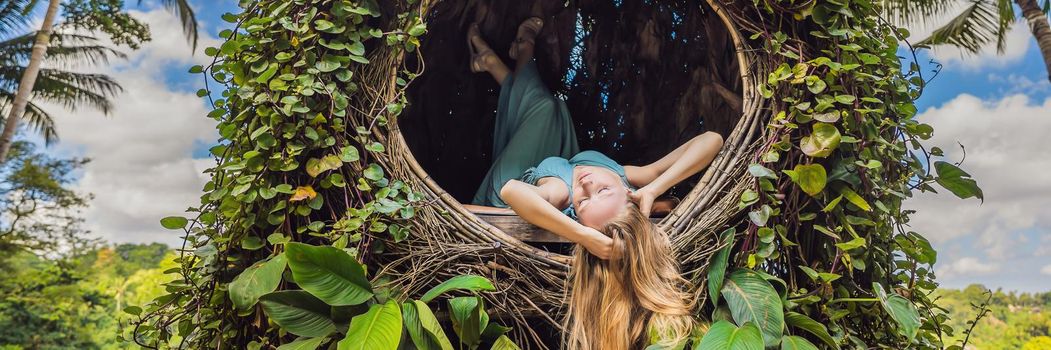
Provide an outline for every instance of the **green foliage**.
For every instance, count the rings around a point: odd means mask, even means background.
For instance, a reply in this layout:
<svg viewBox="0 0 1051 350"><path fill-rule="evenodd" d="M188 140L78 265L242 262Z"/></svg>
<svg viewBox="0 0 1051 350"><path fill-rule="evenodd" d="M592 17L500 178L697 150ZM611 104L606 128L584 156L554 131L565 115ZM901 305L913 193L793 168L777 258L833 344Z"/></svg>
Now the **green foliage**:
<svg viewBox="0 0 1051 350"><path fill-rule="evenodd" d="M739 206L748 211L744 238L738 239L729 263L772 275L748 274L741 269L720 281L721 253L716 254L709 275L709 288L722 284L722 299L713 296L714 320L730 318L739 326L751 321L761 331L767 347L812 348L814 343L834 348L880 346L894 348L940 349L950 345L944 340L953 334L944 311L934 306L930 296L937 286L932 268L938 256L923 235L907 230L910 212L900 206L916 190L934 192L937 184L962 198L983 198L977 182L955 164L939 159L942 151L925 149L922 142L931 136L933 128L916 120L915 103L926 83L917 63L903 67L898 45L908 33L878 18L881 8L874 3L818 1L790 9L771 1L755 1L762 17L791 18L792 25L761 21L764 30L752 34L750 44L766 50L761 60L771 68L760 80L758 90L770 105L772 115L754 164L748 168L755 184L740 197Z"/></svg>
<svg viewBox="0 0 1051 350"><path fill-rule="evenodd" d="M65 256L69 251L90 250L97 242L88 238L80 226L82 219L75 213L86 207L87 197L68 188L73 180L71 175L87 161L82 159L57 159L37 151L35 144L23 141L16 141L12 145L7 161L0 165L0 214L3 218L0 222L0 266L10 255L26 252L42 256Z"/></svg>
<svg viewBox="0 0 1051 350"><path fill-rule="evenodd" d="M151 38L148 25L135 18L124 10L124 0L66 0L61 3L63 14L68 25L74 28L94 32L100 32L106 34L115 44L128 46L133 49L138 49L142 43L149 41Z"/></svg>
<svg viewBox="0 0 1051 350"><path fill-rule="evenodd" d="M254 306L260 297L275 290L280 283L282 274L286 266L286 259L284 253L265 261L258 262L247 269L235 278L229 285L229 293L232 301L239 310L248 311Z"/></svg>
<svg viewBox="0 0 1051 350"><path fill-rule="evenodd" d="M296 1L242 0L242 13L222 16L236 28L224 33L224 43L204 50L214 63L189 69L215 83L197 94L210 99L221 142L210 151L219 161L187 226L187 252L178 258L180 283L143 309L135 340L147 346L200 348L219 343L235 347L282 345L292 340L286 333L304 332L289 312L297 310L325 327L307 329L345 347L356 344L344 331L360 330L360 323L388 325L422 348L446 348L443 331L429 320L429 306L405 297L411 292L390 284L382 266L367 265L390 246L408 239L417 208L426 205L423 195L397 179L405 170L387 165L389 123L405 106L404 88L416 75L403 69L401 57L414 53L425 30L425 5L412 1ZM758 21L746 44L763 55L758 86L769 121L749 172L756 180L738 201L748 218L720 240L729 244L709 272L716 325L696 343L799 347L817 343L830 347L942 348L947 327L944 313L931 305L936 254L921 234L907 231L909 214L900 204L915 191L934 191L935 183L955 193L981 194L967 173L927 165L941 154L922 147L934 128L915 120L915 104L925 83L917 64L903 67L897 55L905 32L879 19L880 9L869 2L816 1L793 7L766 0L726 4L741 17ZM476 294L449 299L448 306L459 344L472 348L495 343L507 330L489 322L484 300ZM285 254L291 273L284 273L275 291L259 296L262 307L251 308L253 295L230 283L256 263ZM427 301L450 288L476 292L492 288L472 277L461 277L425 295ZM394 336L354 332L364 337L389 345Z"/></svg>
<svg viewBox="0 0 1051 350"><path fill-rule="evenodd" d="M396 349L397 349L402 335L402 317L401 310L398 304L393 300L383 304L376 304L371 306L368 312L354 317L351 322L350 328L345 338L338 343L338 350Z"/></svg>
<svg viewBox="0 0 1051 350"><path fill-rule="evenodd" d="M364 276L364 267L345 252L337 248L312 246L293 242L285 245L289 268L291 269L295 282L302 288L327 303L334 306L353 305L361 304L373 296L371 286Z"/></svg>
<svg viewBox="0 0 1051 350"><path fill-rule="evenodd" d="M961 290L947 289L938 289L934 295L937 306L944 308L949 318L948 326L960 330L968 330L975 318L976 306L986 305L988 312L984 317L978 319L969 335L962 332L954 334L946 339L947 344L960 344L968 336L969 346L980 349L1043 349L1049 347L1036 345L1046 344L1051 336L1051 292L1035 293L1027 293L1007 292L1000 290L991 291L980 285L971 285Z"/></svg>
<svg viewBox="0 0 1051 350"><path fill-rule="evenodd" d="M122 325L132 318L121 310L132 310L164 292L158 286L165 281L162 270L172 265L170 248L160 244L142 245L122 244L114 246L83 250L72 255L43 257L24 252L5 255L5 263L0 266L0 348L29 349L123 349L126 345L119 341Z"/></svg>
<svg viewBox="0 0 1051 350"><path fill-rule="evenodd" d="M280 291L269 293L260 297L259 301L269 319L288 332L304 337L325 337L335 332L336 328L335 322L331 317L332 309L328 304L307 292L292 290L288 291Z"/></svg>
<svg viewBox="0 0 1051 350"><path fill-rule="evenodd" d="M362 324L402 325L412 340L445 348L450 344L425 303L405 300L406 291L382 283L386 276L370 276L362 261L407 238L423 195L397 179L375 155L388 152L385 145L372 138L373 131L384 127L404 106L404 96L370 109L361 86L372 86L366 67L388 54L398 55L414 51L426 29L420 18L421 6L371 1L257 1L241 1L243 13L222 16L236 28L221 33L223 44L203 50L215 60L212 65L191 67L191 73L205 74L210 84L215 81L223 91L212 91L214 84L198 92L200 97L222 96L210 102L222 142L210 150L219 160L191 219L166 218L162 226L187 230L188 253L178 258L181 268L172 270L188 288L173 289L144 308L134 341L149 347L208 348L217 338L232 347L282 345L292 341L284 332L315 338L346 348L374 338L383 346L402 338L402 330L390 334L358 333ZM427 301L451 289L474 291L493 290L491 283L477 276L454 279L427 296ZM503 333L495 330L491 338L481 337L471 345L492 344ZM401 87L414 77L406 71L397 78ZM250 319L270 320L259 328ZM483 332L485 324L470 324ZM303 347L319 345L303 340Z"/></svg>
<svg viewBox="0 0 1051 350"><path fill-rule="evenodd" d="M727 321L719 321L712 325L701 341L698 344L695 350L743 350L760 349L764 347L764 342L763 337L759 329L753 323L746 323L739 328L735 325Z"/></svg>
<svg viewBox="0 0 1051 350"><path fill-rule="evenodd" d="M762 277L753 271L746 269L738 269L725 278L721 293L729 308L735 322L740 325L750 323L758 327L762 332L764 343L768 346L776 345L781 338L784 326L783 307L779 296L772 286Z"/></svg>
<svg viewBox="0 0 1051 350"><path fill-rule="evenodd" d="M474 292L481 291L492 291L496 289L489 280L481 276L465 275L460 275L452 278L434 287L423 295L420 300L426 303L447 292L454 290L466 290Z"/></svg>

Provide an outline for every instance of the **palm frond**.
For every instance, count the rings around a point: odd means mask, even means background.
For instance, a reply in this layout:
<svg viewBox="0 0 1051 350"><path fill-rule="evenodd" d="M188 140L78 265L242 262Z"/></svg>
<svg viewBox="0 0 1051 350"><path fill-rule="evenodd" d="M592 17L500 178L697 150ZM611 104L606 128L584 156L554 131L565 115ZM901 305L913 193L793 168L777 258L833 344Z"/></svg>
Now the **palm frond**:
<svg viewBox="0 0 1051 350"><path fill-rule="evenodd" d="M24 13L30 0L5 0L0 3L0 35L4 35L24 28L29 22L30 18Z"/></svg>
<svg viewBox="0 0 1051 350"><path fill-rule="evenodd" d="M917 24L930 25L929 21L935 18L939 15L955 9L959 2L958 0L881 0L884 11L892 21L900 25L913 24Z"/></svg>
<svg viewBox="0 0 1051 350"><path fill-rule="evenodd" d="M198 33L197 29L198 25L194 11L187 0L160 0L160 2L174 14L176 14L179 18L183 27L184 34L186 35L188 41L191 42L193 50L196 50L198 39ZM139 0L140 6L143 0Z"/></svg>
<svg viewBox="0 0 1051 350"><path fill-rule="evenodd" d="M1001 54L1005 52L1007 35L1016 20L1016 15L1012 0L996 0L996 3L999 15L999 24L996 32L997 42L997 52Z"/></svg>
<svg viewBox="0 0 1051 350"><path fill-rule="evenodd" d="M33 100L51 102L72 110L87 105L108 114L112 111L112 102L108 99L123 91L121 86L109 76L102 74L79 73L52 69L41 69L39 77L34 85L33 94ZM0 90L10 93L17 85L24 67L0 67Z"/></svg>
<svg viewBox="0 0 1051 350"><path fill-rule="evenodd" d="M962 12L947 23L933 32L930 37L921 40L918 44L931 46L942 45L952 45L973 53L979 52L981 48L995 39L999 42L1013 23L1013 11L1011 16L1011 20L1006 22L1002 18L1001 7L991 1L1003 1L999 0L984 1L980 0L973 0Z"/></svg>
<svg viewBox="0 0 1051 350"><path fill-rule="evenodd" d="M108 64L111 57L126 58L125 54L112 48L98 44L98 40L91 36L63 33L53 33L51 43L45 56L45 62L51 67L70 67L81 64L101 65ZM0 65L20 65L29 59L32 53L32 47L35 40L35 32L1 41L0 42Z"/></svg>
<svg viewBox="0 0 1051 350"><path fill-rule="evenodd" d="M59 139L52 116L36 104L31 101L27 104L22 120L38 134L43 137L46 145L52 144ZM14 97L13 94L0 91L0 109L3 113L0 116L0 122L2 124L8 113L7 109Z"/></svg>

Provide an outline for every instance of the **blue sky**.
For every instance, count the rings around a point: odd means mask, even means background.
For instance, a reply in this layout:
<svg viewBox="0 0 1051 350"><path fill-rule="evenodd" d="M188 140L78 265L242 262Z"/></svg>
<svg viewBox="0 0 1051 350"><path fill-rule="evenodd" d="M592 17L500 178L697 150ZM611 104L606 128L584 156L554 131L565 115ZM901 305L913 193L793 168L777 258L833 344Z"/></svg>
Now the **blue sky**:
<svg viewBox="0 0 1051 350"><path fill-rule="evenodd" d="M1039 52L1025 25L1019 24L1008 40L1008 52L1001 56L989 52L965 56L954 50L921 51L920 62L928 71L934 67L927 61L934 58L944 66L918 101L919 119L935 126L935 136L924 144L945 149L948 160L957 161L963 156L955 142L969 147L963 168L973 174L987 193L984 205L975 200L958 200L950 194L919 194L905 205L919 212L913 216L912 228L928 237L940 252L936 269L944 286L959 288L971 283L1022 291L1051 290L1051 152L1045 141L1051 129L1051 89ZM115 242L179 242L178 233L161 229L156 221L167 215L176 215L199 202L200 190L208 178L201 172L213 164L206 151L217 139L213 121L206 118L207 105L193 94L201 85L201 76L186 73L190 66L207 61L202 47L217 45L216 33L230 25L219 19L224 12L237 12L236 0L212 1L193 0L201 25L201 47L192 56L174 17L151 1L130 8L152 26L155 40L112 66L84 68L113 75L125 88L111 117L87 110L72 112L53 107L62 141L52 149L59 154L85 156L95 159L84 170L77 187L96 196L86 214L87 224L96 235ZM930 30L918 28L916 37Z"/></svg>

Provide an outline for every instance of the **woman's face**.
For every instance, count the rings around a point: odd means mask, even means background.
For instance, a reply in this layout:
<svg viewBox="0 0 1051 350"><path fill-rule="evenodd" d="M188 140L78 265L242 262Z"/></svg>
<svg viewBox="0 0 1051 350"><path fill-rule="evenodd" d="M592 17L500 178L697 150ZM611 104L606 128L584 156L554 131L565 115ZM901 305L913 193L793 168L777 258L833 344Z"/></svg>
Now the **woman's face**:
<svg viewBox="0 0 1051 350"><path fill-rule="evenodd" d="M579 166L574 169L573 203L579 222L584 225L596 229L601 229L611 219L615 217L625 208L629 201L628 190L617 174L607 168L592 166Z"/></svg>

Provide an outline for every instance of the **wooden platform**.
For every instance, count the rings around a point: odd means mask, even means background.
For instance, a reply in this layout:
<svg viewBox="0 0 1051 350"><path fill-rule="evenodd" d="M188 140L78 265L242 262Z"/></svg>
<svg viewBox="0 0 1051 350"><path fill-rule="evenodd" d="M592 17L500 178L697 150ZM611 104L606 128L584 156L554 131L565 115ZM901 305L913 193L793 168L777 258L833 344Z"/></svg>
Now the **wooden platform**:
<svg viewBox="0 0 1051 350"><path fill-rule="evenodd" d="M573 243L562 237L534 225L515 215L475 214L481 219L498 228L510 235L524 242L537 243ZM656 224L663 218L657 217L649 219Z"/></svg>

